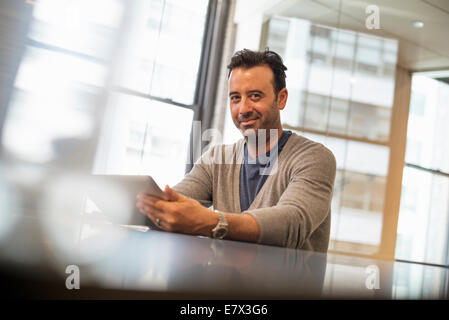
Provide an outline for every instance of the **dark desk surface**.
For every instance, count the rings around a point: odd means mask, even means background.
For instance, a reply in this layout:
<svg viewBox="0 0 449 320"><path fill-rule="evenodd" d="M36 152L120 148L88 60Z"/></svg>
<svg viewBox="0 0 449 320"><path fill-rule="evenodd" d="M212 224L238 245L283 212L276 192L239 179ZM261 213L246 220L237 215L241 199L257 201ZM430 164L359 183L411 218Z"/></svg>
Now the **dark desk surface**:
<svg viewBox="0 0 449 320"><path fill-rule="evenodd" d="M49 280L61 282L62 292L73 294L74 290L70 291L64 288L66 266L74 264L80 267L81 288L78 293L85 293L84 298L105 298L109 292L115 292L114 298L126 297L131 298L159 297L166 298L271 298L278 299L299 298L416 299L448 299L448 289L449 269L445 268L398 262L381 261L335 254L326 254L226 240L220 240L149 230L144 232L122 227L104 226L83 224L82 232L74 237L69 229L59 228L59 236L32 225L22 224L21 231L12 236L10 243L1 245L2 266L11 265L11 261L29 266L31 262L46 265L55 274L41 277ZM16 255L21 250L30 253L27 262ZM62 235L66 239L60 243L55 240Z"/></svg>

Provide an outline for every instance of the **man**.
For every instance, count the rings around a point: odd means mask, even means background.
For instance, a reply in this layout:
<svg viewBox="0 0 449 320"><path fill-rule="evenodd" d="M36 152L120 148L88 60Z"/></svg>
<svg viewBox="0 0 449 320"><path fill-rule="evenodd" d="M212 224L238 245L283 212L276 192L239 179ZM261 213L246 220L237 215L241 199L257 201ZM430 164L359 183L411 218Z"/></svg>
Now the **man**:
<svg viewBox="0 0 449 320"><path fill-rule="evenodd" d="M245 49L234 54L229 65L229 87L230 109L233 122L245 137L232 145L217 145L206 152L182 181L173 188L165 187L166 202L143 194L138 195L137 207L163 230L188 234L255 242L264 244L327 252L330 229L330 209L336 165L334 156L327 148L294 133L281 129L280 112L286 105L288 94L285 83L285 67L280 56L272 51L255 52ZM223 153L229 157L224 162ZM207 209L211 204L215 210Z"/></svg>

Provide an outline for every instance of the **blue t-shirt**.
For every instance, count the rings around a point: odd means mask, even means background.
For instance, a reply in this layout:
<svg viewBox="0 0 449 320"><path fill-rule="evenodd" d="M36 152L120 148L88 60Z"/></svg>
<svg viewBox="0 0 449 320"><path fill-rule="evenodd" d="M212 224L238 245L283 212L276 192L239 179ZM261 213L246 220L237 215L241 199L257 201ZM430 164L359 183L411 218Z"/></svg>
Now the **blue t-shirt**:
<svg viewBox="0 0 449 320"><path fill-rule="evenodd" d="M272 148L277 148L278 153L274 152L270 156L270 151L267 152L265 156L265 161L261 161L259 157L255 159L250 156L248 152L246 142L244 146L244 162L241 167L240 174L240 204L242 212L248 209L265 182L269 175L267 174L270 167L270 164L277 160L277 156L279 155L292 133L291 131L286 131L284 130L277 144L277 145Z"/></svg>

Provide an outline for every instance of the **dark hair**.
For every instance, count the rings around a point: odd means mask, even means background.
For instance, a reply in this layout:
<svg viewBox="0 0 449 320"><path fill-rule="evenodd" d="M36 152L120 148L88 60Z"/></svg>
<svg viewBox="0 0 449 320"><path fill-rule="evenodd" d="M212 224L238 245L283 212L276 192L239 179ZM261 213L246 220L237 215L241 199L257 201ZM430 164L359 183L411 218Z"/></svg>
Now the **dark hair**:
<svg viewBox="0 0 449 320"><path fill-rule="evenodd" d="M276 52L272 51L271 52L268 48L264 51L253 51L248 49L244 49L236 52L232 57L230 62L228 66L229 71L228 75L228 79L233 69L241 67L246 69L251 68L257 66L266 65L270 67L273 72L274 77L274 81L273 85L276 97L280 90L286 87L286 83L285 79L286 77L285 72L287 68L283 63L282 58Z"/></svg>

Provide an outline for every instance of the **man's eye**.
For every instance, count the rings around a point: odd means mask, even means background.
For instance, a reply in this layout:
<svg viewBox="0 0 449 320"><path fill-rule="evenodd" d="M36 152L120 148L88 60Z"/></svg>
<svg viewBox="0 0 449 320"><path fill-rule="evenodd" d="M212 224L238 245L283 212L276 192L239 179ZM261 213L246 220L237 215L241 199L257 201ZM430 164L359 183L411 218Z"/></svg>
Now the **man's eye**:
<svg viewBox="0 0 449 320"><path fill-rule="evenodd" d="M238 96L232 96L231 95L230 100L234 102L239 100L240 97Z"/></svg>
<svg viewBox="0 0 449 320"><path fill-rule="evenodd" d="M258 99L261 98L261 95L259 94L253 94L250 96L254 99Z"/></svg>

